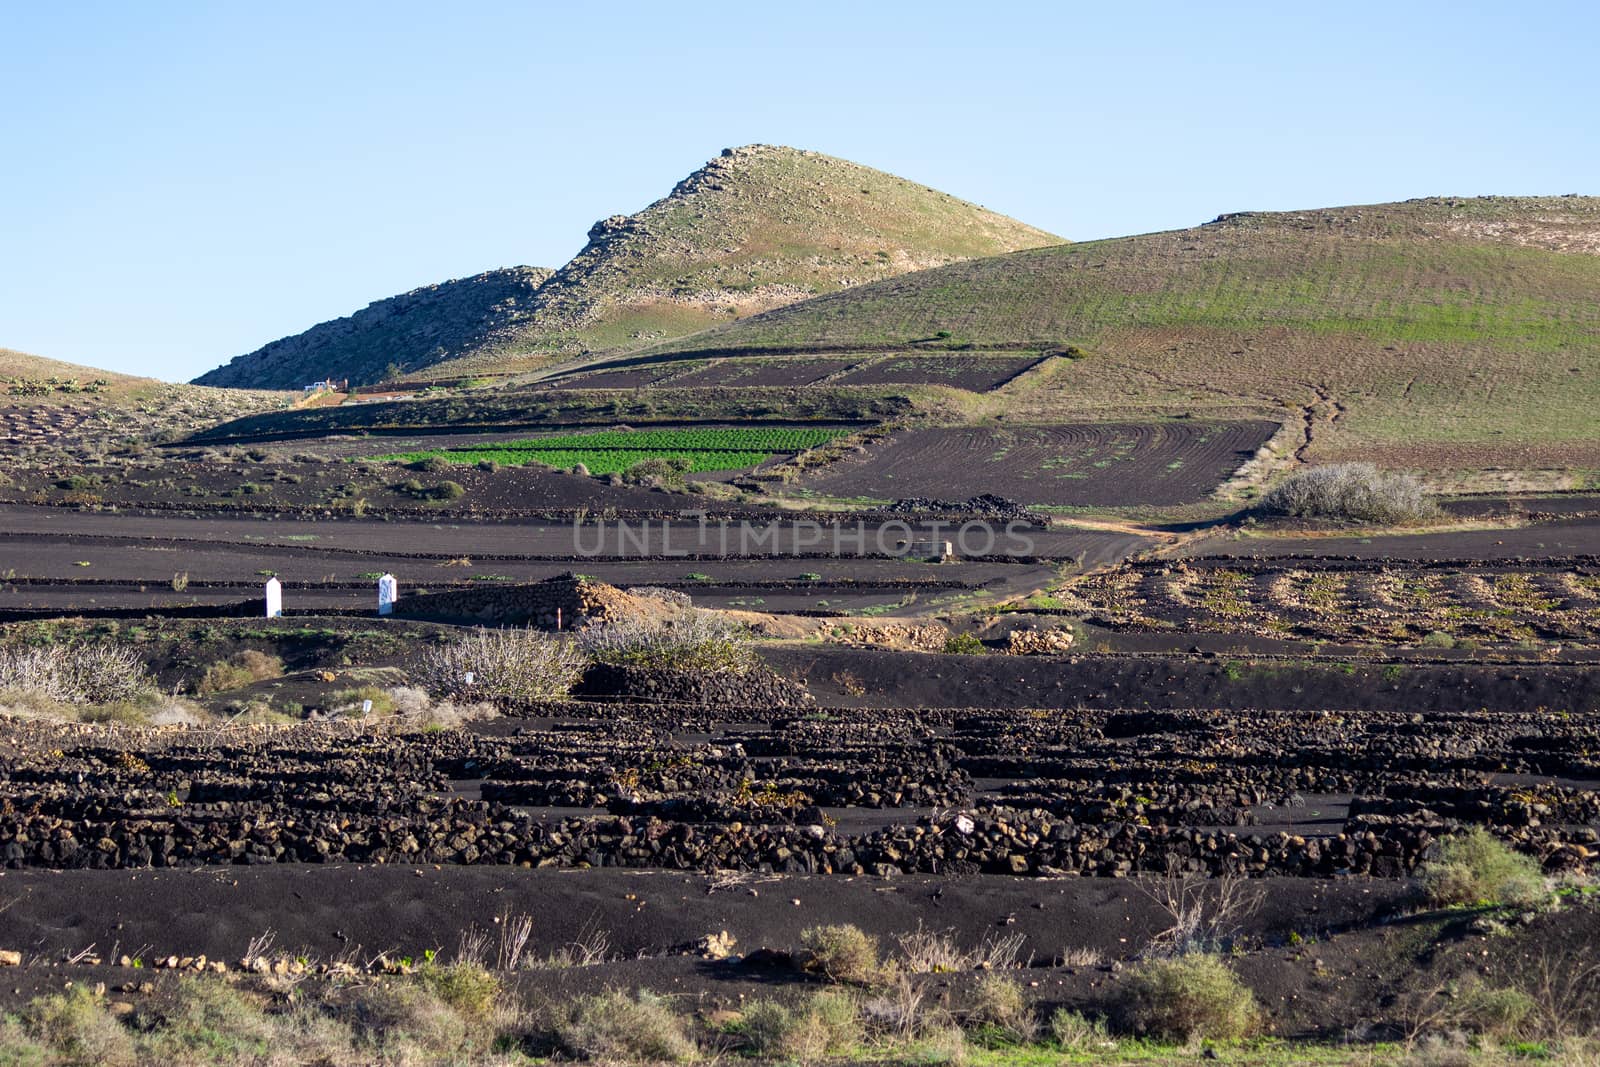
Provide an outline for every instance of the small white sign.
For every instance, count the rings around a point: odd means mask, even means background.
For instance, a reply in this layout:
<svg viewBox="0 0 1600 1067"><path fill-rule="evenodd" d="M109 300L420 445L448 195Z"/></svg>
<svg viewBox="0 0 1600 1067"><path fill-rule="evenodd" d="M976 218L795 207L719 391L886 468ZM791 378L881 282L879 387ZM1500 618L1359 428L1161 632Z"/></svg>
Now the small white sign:
<svg viewBox="0 0 1600 1067"><path fill-rule="evenodd" d="M270 618L281 617L283 613L281 585L277 578L272 577L265 584L265 617Z"/></svg>
<svg viewBox="0 0 1600 1067"><path fill-rule="evenodd" d="M472 685L475 680L475 672L467 671L464 676L465 684Z"/></svg>
<svg viewBox="0 0 1600 1067"><path fill-rule="evenodd" d="M386 616L392 613L394 604L398 598L398 588L396 579L390 574L385 573L378 581L377 585L378 605L378 612L380 616Z"/></svg>
<svg viewBox="0 0 1600 1067"><path fill-rule="evenodd" d="M364 699L362 705L362 709L363 715L370 714L373 706L373 701L370 699Z"/></svg>

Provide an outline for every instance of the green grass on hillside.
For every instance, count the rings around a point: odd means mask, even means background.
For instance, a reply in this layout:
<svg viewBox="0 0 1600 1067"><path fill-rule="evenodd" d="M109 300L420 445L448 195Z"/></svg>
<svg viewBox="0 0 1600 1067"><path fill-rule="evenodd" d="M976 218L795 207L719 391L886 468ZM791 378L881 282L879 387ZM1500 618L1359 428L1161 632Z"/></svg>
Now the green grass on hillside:
<svg viewBox="0 0 1600 1067"><path fill-rule="evenodd" d="M1434 202L1287 215L1249 216L1195 229L1025 251L902 276L784 308L657 347L660 352L789 348L830 351L894 344L947 332L956 343L1074 345L1088 355L971 410L1033 420L1212 410L1293 412L1311 407L1319 424L1310 459L1368 456L1422 466L1600 466L1600 440L1593 415L1600 388L1600 254L1600 211L1600 200L1461 202L1460 211Z"/></svg>

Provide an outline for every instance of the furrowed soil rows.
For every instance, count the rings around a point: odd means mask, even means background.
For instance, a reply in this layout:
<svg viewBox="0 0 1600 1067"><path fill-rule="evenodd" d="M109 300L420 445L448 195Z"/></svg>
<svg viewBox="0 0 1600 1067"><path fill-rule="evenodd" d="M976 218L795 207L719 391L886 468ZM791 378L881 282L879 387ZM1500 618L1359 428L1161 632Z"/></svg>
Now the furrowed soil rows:
<svg viewBox="0 0 1600 1067"><path fill-rule="evenodd" d="M887 385L914 384L945 385L974 392L986 392L1004 384L1042 361L1042 357L948 357L914 356L883 359L842 376L835 385Z"/></svg>
<svg viewBox="0 0 1600 1067"><path fill-rule="evenodd" d="M542 389L549 391L576 389L634 389L646 387L672 375L679 368L654 366L592 374L581 374L564 378L542 385Z"/></svg>
<svg viewBox="0 0 1600 1067"><path fill-rule="evenodd" d="M980 427L912 429L899 432L885 442L871 447L866 457L843 459L800 481L809 490L845 497L898 498L914 497L958 498L984 491L1032 505L1079 506L1167 505L1199 501L1248 460L1278 427L1264 421L1223 423L1176 421L1159 423L1087 424L1006 428Z"/></svg>
<svg viewBox="0 0 1600 1067"><path fill-rule="evenodd" d="M729 360L717 362L672 378L673 387L796 387L811 384L851 367L858 361L847 359L809 359L798 358L770 361Z"/></svg>
<svg viewBox="0 0 1600 1067"><path fill-rule="evenodd" d="M1448 649L1459 643L1509 644L1532 641L1593 643L1600 640L1600 560L1529 563L1454 561L1423 568L1394 561L1201 559L1133 563L1079 580L1073 588L1095 623L1115 628L1154 632L1217 633L1268 638L1415 644Z"/></svg>

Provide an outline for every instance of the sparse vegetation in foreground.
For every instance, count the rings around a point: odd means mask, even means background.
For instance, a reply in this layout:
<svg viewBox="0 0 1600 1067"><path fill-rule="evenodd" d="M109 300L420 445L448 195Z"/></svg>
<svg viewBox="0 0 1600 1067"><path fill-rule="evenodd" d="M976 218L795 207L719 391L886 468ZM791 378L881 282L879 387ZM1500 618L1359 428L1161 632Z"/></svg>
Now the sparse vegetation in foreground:
<svg viewBox="0 0 1600 1067"><path fill-rule="evenodd" d="M586 629L579 634L578 645L595 663L689 672L745 674L759 664L746 630L718 613L690 610L659 618L633 617Z"/></svg>
<svg viewBox="0 0 1600 1067"><path fill-rule="evenodd" d="M1433 904L1443 906L1503 906L1517 908L1537 907L1551 899L1551 889L1535 859L1516 852L1481 827L1474 827L1465 833L1447 840L1441 845L1438 858L1425 865L1421 872L1423 888Z"/></svg>

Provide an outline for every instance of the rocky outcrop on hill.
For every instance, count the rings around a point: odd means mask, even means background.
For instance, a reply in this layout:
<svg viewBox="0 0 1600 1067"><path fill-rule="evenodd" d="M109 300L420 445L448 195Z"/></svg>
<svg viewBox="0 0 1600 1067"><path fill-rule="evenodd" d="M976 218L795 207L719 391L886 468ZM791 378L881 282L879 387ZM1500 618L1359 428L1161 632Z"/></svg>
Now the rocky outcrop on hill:
<svg viewBox="0 0 1600 1067"><path fill-rule="evenodd" d="M519 265L424 287L376 302L349 316L324 323L241 356L195 380L199 385L280 388L295 388L323 379L348 379L353 386L383 380L392 370L407 371L507 341L538 306L534 296L551 274L550 270Z"/></svg>

